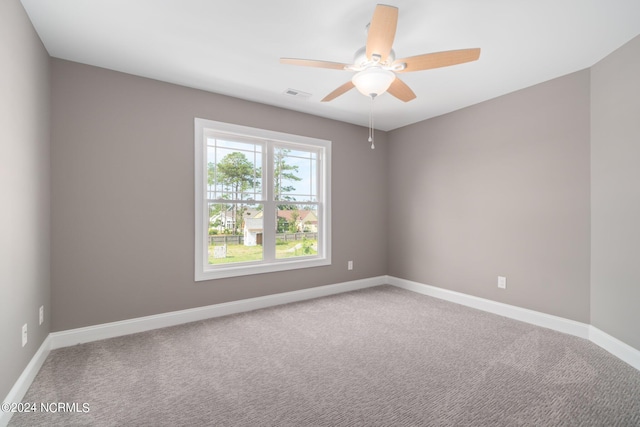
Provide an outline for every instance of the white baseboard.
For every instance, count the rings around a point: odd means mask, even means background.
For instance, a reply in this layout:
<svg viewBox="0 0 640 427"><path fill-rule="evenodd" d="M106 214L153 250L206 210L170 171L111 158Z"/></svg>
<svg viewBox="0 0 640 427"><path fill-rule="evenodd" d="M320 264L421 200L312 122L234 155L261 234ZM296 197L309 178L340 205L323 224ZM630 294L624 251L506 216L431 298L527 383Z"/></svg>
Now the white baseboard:
<svg viewBox="0 0 640 427"><path fill-rule="evenodd" d="M407 280L389 276L387 281L392 285L419 293L489 312L535 325L551 329L583 338L587 339L589 336L589 325L579 322L552 315L469 295Z"/></svg>
<svg viewBox="0 0 640 427"><path fill-rule="evenodd" d="M628 364L640 371L640 351L619 340L591 325L589 329L589 340Z"/></svg>
<svg viewBox="0 0 640 427"><path fill-rule="evenodd" d="M16 403L21 402L36 376L50 352L51 337L47 336L18 379L5 398L1 403ZM9 412L0 411L0 426L6 426L12 417L13 413Z"/></svg>
<svg viewBox="0 0 640 427"><path fill-rule="evenodd" d="M190 309L171 312L75 329L51 333L51 349L55 349L68 346L131 334L171 326L254 310L268 307L346 292L385 284L386 276L370 278L294 291L235 301Z"/></svg>
<svg viewBox="0 0 640 427"><path fill-rule="evenodd" d="M589 340L623 361L640 371L640 350L634 348L591 325L527 309L477 297L395 277L387 276L387 283L408 290L503 316L572 335Z"/></svg>

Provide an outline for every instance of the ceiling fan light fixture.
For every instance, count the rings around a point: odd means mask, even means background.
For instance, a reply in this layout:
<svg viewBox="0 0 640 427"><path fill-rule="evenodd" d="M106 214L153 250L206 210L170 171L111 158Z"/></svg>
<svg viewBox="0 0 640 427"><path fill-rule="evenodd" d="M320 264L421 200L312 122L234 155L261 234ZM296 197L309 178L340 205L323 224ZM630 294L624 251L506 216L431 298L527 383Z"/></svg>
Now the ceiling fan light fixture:
<svg viewBox="0 0 640 427"><path fill-rule="evenodd" d="M374 97L379 95L385 92L396 78L394 73L391 71L383 69L379 67L371 67L359 72L352 77L352 82L358 90L360 92L365 96Z"/></svg>

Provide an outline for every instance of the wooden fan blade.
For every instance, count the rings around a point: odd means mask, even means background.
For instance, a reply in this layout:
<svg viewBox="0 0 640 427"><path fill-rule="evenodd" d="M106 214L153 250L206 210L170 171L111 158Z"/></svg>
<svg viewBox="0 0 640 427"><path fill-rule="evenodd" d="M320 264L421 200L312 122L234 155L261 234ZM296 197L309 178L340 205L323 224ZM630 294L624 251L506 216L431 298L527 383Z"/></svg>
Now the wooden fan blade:
<svg viewBox="0 0 640 427"><path fill-rule="evenodd" d="M405 69L393 70L398 73L417 71L437 68L460 64L477 60L480 55L480 48L474 48L470 49L454 50L425 54L396 60L392 65L406 64Z"/></svg>
<svg viewBox="0 0 640 427"><path fill-rule="evenodd" d="M376 6L373 17L369 26L366 47L366 57L371 60L373 55L380 55L380 62L384 62L387 58L391 50L395 36L398 16L398 8L391 6L380 4Z"/></svg>
<svg viewBox="0 0 640 427"><path fill-rule="evenodd" d="M334 69L339 70L344 70L348 65L346 64L326 61L314 60L303 59L291 58L280 58L280 62L283 64L287 64L294 65L315 67L322 68Z"/></svg>
<svg viewBox="0 0 640 427"><path fill-rule="evenodd" d="M351 82L353 81L348 81L348 82L342 85L333 91L320 101L323 102L327 102L332 100L354 88L356 86Z"/></svg>
<svg viewBox="0 0 640 427"><path fill-rule="evenodd" d="M409 86L397 77L395 79L387 90L390 94L404 102L410 101L416 98L415 94Z"/></svg>

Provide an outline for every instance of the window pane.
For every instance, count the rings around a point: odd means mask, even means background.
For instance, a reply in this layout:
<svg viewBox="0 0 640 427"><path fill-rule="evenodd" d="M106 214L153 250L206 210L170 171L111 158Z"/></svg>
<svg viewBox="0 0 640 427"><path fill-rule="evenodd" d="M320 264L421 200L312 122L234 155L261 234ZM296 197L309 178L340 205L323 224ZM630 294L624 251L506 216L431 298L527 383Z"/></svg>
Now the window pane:
<svg viewBox="0 0 640 427"><path fill-rule="evenodd" d="M263 260L263 205L259 204L231 203L209 203L208 260L208 264L212 265L258 261Z"/></svg>
<svg viewBox="0 0 640 427"><path fill-rule="evenodd" d="M274 190L275 200L287 201L310 202L316 202L318 193L317 188L317 153L313 151L296 150L280 147L276 147L274 151Z"/></svg>
<svg viewBox="0 0 640 427"><path fill-rule="evenodd" d="M224 199L229 200L262 200L262 148L260 144L232 141L226 139L209 137L207 141L207 199L214 200Z"/></svg>
<svg viewBox="0 0 640 427"><path fill-rule="evenodd" d="M276 211L277 224L276 231L276 259L298 257L306 257L318 255L318 223L317 206L309 204L288 204L279 206Z"/></svg>

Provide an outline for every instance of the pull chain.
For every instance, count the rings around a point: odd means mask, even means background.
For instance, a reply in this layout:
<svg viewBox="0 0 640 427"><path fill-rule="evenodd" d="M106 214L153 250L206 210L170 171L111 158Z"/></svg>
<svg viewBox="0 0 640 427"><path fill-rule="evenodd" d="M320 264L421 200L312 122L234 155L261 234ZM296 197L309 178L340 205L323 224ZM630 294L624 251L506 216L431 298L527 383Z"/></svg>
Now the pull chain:
<svg viewBox="0 0 640 427"><path fill-rule="evenodd" d="M371 94L371 102L369 120L369 133L368 142L371 142L371 149L375 149L374 140L374 120L373 115L374 101L376 96L375 94Z"/></svg>

